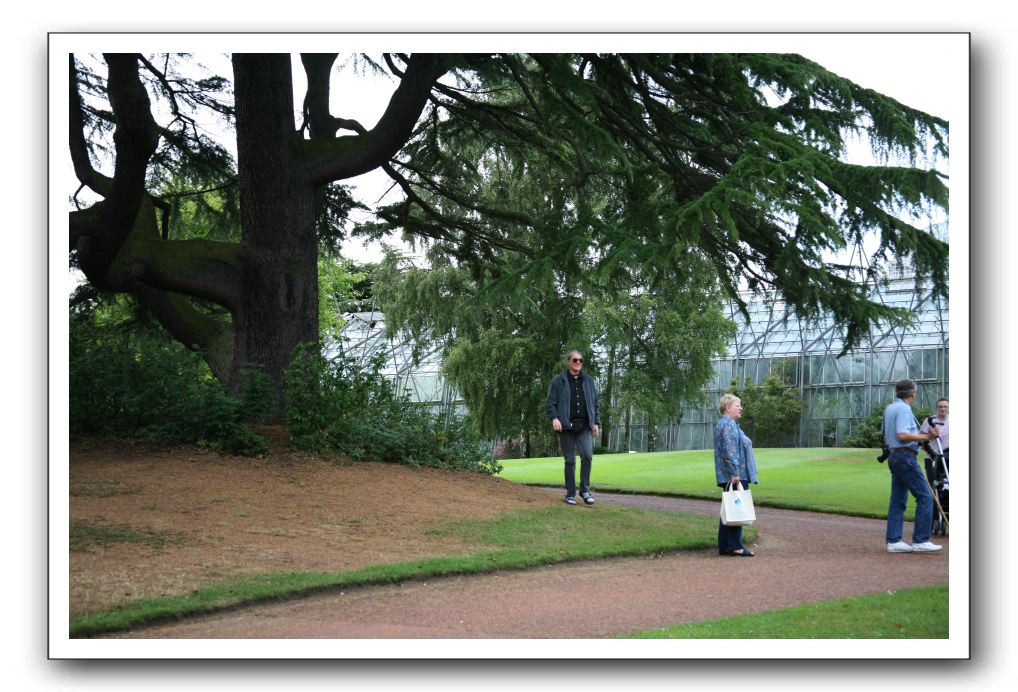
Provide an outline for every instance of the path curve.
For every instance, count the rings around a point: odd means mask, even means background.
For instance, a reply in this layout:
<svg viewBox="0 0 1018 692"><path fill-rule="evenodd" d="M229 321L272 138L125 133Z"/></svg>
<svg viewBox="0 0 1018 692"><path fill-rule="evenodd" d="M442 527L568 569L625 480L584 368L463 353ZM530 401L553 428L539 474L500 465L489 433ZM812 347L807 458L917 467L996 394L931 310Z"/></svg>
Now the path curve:
<svg viewBox="0 0 1018 692"><path fill-rule="evenodd" d="M714 551L681 552L657 557L618 558L553 565L526 570L430 579L394 585L356 587L131 630L107 635L111 638L592 638L813 602L948 582L949 538L938 538L945 551L935 554L887 554L884 549L884 520L757 507L758 541L753 558L721 557ZM598 501L635 507L717 516L718 502L675 498L599 493ZM597 509L578 506L575 511L593 511Z"/></svg>

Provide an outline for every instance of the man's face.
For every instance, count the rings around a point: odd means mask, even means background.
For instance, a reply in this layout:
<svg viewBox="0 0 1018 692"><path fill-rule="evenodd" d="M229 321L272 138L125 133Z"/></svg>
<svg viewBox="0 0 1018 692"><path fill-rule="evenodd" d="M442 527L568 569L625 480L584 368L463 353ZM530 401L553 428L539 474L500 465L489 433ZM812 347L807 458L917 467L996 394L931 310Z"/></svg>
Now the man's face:
<svg viewBox="0 0 1018 692"><path fill-rule="evenodd" d="M569 370L574 376L579 374L582 368L583 362L583 355L576 353L572 353L569 358Z"/></svg>
<svg viewBox="0 0 1018 692"><path fill-rule="evenodd" d="M949 413L949 402L945 401L941 401L936 404L937 417L941 419L946 419Z"/></svg>

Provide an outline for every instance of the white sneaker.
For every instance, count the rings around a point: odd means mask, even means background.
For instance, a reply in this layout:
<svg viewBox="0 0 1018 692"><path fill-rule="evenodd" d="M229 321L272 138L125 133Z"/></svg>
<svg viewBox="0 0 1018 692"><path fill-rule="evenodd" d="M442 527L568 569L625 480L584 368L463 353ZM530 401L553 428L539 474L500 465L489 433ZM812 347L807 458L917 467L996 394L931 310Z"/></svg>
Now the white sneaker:
<svg viewBox="0 0 1018 692"><path fill-rule="evenodd" d="M896 542L887 544L887 552L892 553L904 553L913 552L913 546L912 546L900 540Z"/></svg>
<svg viewBox="0 0 1018 692"><path fill-rule="evenodd" d="M935 544L927 540L926 542L914 544L911 549L915 552L937 552L942 550L943 546Z"/></svg>

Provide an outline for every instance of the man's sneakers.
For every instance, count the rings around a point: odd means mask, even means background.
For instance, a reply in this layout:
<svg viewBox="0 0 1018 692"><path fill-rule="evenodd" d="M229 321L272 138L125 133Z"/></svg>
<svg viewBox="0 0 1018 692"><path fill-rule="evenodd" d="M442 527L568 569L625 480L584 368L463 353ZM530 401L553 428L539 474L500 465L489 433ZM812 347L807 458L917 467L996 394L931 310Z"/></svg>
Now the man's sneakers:
<svg viewBox="0 0 1018 692"><path fill-rule="evenodd" d="M929 541L910 545L900 540L896 542L887 544L887 552L892 553L909 553L913 552L922 553L930 553L942 551L943 546L935 544Z"/></svg>
<svg viewBox="0 0 1018 692"><path fill-rule="evenodd" d="M567 496L565 499L566 504L571 505L577 505L575 497L571 496Z"/></svg>
<svg viewBox="0 0 1018 692"><path fill-rule="evenodd" d="M590 492L589 491L581 493L582 500L584 500L585 504L590 505L594 505L595 501Z"/></svg>

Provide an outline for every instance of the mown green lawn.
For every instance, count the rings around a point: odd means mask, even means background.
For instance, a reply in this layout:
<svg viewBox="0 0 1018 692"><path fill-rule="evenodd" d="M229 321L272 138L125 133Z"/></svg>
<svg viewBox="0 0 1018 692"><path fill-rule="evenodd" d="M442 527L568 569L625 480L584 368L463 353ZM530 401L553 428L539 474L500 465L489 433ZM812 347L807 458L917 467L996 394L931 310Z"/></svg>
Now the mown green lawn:
<svg viewBox="0 0 1018 692"><path fill-rule="evenodd" d="M776 639L941 639L949 638L948 585L936 585L852 598L821 602L777 610L680 625L630 634L625 638L669 638L700 639L721 638Z"/></svg>
<svg viewBox="0 0 1018 692"><path fill-rule="evenodd" d="M886 466L875 461L878 449L808 448L800 449L763 448L755 450L760 483L751 487L756 505L839 513L880 518L886 517L889 494L889 473ZM720 491L715 484L713 450L595 455L591 481L595 490L663 494L712 499L719 499ZM501 477L524 484L561 486L563 482L563 463L560 457L504 460ZM907 518L911 519L915 505L910 501Z"/></svg>

